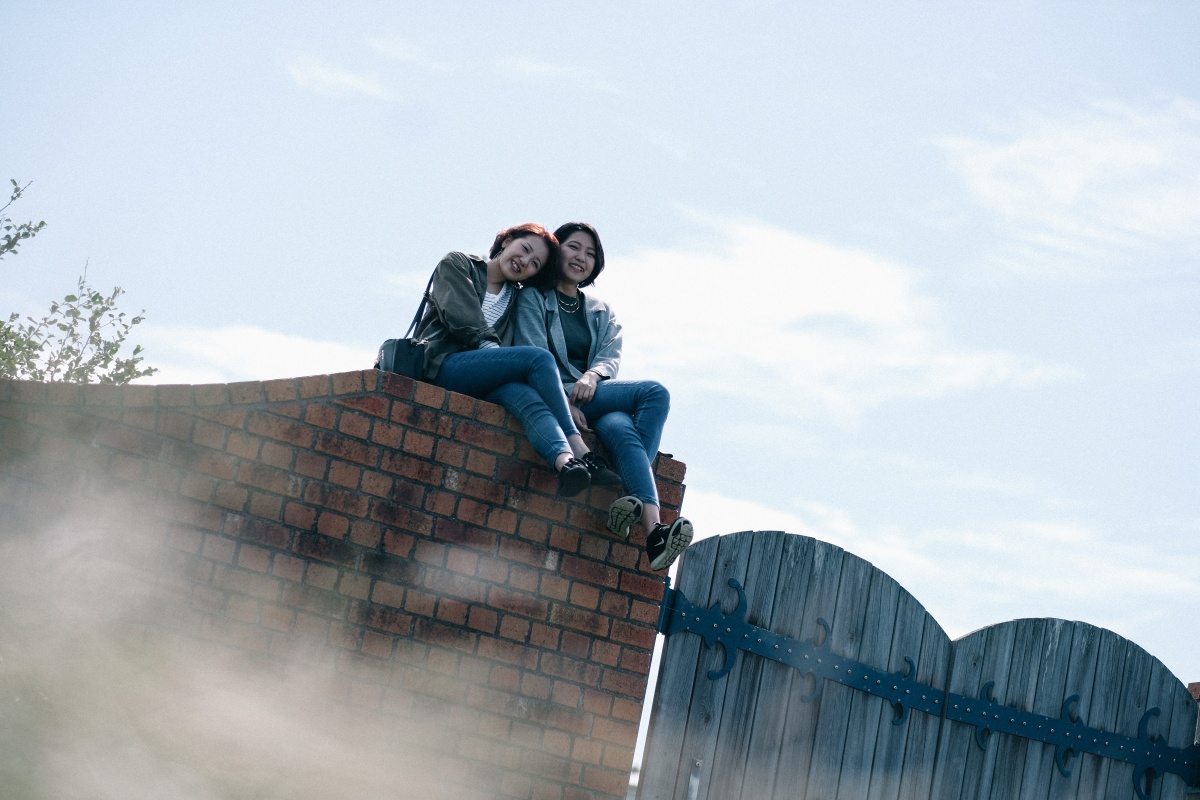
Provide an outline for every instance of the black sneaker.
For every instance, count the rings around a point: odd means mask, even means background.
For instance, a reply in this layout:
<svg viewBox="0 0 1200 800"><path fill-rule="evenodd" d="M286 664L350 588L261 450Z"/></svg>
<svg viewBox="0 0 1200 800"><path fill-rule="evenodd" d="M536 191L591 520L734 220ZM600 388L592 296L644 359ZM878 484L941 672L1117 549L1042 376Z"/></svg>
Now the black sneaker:
<svg viewBox="0 0 1200 800"><path fill-rule="evenodd" d="M643 510L643 502L635 496L623 496L614 501L610 506L608 515L607 528L611 533L623 539L628 539L632 525L640 521Z"/></svg>
<svg viewBox="0 0 1200 800"><path fill-rule="evenodd" d="M588 470L592 484L600 486L616 486L621 484L621 477L612 470L606 460L593 451L589 451L581 460Z"/></svg>
<svg viewBox="0 0 1200 800"><path fill-rule="evenodd" d="M651 560L650 567L654 570L663 570L668 568L678 555L682 553L691 542L693 535L693 528L691 522L681 517L669 526L662 523L657 524L647 537L646 550Z"/></svg>
<svg viewBox="0 0 1200 800"><path fill-rule="evenodd" d="M570 458L558 472L558 483L556 492L558 496L569 497L577 495L589 487L591 480L590 474L586 465L580 459Z"/></svg>

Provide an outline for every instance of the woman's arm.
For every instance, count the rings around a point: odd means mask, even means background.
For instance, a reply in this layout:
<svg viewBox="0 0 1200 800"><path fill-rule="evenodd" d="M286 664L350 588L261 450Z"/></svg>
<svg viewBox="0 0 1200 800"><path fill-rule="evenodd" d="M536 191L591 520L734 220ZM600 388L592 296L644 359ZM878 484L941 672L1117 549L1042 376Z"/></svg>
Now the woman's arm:
<svg viewBox="0 0 1200 800"><path fill-rule="evenodd" d="M449 337L465 349L477 349L485 340L500 344L500 338L495 331L484 319L477 288L475 270L471 259L462 253L453 252L446 255L435 268L431 289L431 293L438 316Z"/></svg>
<svg viewBox="0 0 1200 800"><path fill-rule="evenodd" d="M606 323L598 338L595 354L588 367L588 371L595 373L600 379L614 379L618 373L622 349L622 329L610 307L607 303L603 303L603 318Z"/></svg>
<svg viewBox="0 0 1200 800"><path fill-rule="evenodd" d="M525 287L519 292L517 300L517 313L514 345L534 346L550 350L546 329L545 316L544 297L538 289L531 287Z"/></svg>

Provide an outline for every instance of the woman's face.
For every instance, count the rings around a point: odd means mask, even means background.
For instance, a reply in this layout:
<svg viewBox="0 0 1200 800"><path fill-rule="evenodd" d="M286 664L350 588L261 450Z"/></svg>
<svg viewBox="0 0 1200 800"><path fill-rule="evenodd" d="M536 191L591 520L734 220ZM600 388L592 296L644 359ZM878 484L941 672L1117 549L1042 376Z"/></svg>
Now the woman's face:
<svg viewBox="0 0 1200 800"><path fill-rule="evenodd" d="M576 231L568 236L561 244L560 251L561 270L564 281L574 284L578 284L587 280L595 269L595 257L596 251L594 238L586 231Z"/></svg>
<svg viewBox="0 0 1200 800"><path fill-rule="evenodd" d="M510 282L527 281L533 278L548 260L550 253L547 243L539 236L512 237L505 243L495 259L505 280Z"/></svg>

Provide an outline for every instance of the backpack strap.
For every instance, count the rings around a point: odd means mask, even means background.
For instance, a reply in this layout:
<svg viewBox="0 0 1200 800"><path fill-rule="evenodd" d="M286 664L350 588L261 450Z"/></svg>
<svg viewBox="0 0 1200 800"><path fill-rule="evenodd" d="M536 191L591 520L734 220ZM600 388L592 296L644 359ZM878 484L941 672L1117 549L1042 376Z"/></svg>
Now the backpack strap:
<svg viewBox="0 0 1200 800"><path fill-rule="evenodd" d="M432 273L421 301L414 317L404 338L410 338L416 330L428 304L432 303L431 289L434 275Z"/></svg>

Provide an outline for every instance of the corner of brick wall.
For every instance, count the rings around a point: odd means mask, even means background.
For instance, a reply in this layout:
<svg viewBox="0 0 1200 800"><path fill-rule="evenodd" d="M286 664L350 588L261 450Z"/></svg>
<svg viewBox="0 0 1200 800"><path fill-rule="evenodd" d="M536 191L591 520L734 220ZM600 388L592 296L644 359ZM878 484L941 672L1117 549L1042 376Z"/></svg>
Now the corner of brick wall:
<svg viewBox="0 0 1200 800"><path fill-rule="evenodd" d="M188 582L180 588L197 622L192 635L257 659L282 660L313 649L336 654L344 701L375 715L400 715L437 701L456 709L437 745L449 780L462 782L461 796L594 800L625 796L654 640L663 577L649 570L639 533L627 544L604 531L605 510L615 495L599 488L571 501L555 497L556 478L529 447L518 424L497 406L398 376L368 371L223 385L91 386L0 381L0 514L15 518L57 501L65 481L94 480L152 498L139 512L160 523ZM685 465L661 454L655 464L665 520L677 514L683 498Z"/></svg>

